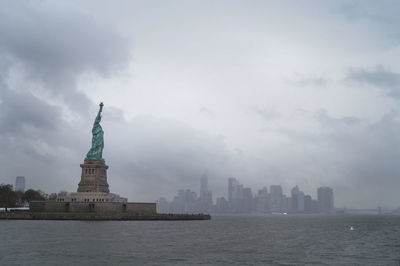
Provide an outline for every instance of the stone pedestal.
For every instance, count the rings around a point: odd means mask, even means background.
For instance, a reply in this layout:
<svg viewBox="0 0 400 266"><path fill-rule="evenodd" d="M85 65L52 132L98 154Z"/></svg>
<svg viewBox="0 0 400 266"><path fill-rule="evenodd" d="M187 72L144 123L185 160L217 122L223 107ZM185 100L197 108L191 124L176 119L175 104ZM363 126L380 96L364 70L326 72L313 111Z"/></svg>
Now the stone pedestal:
<svg viewBox="0 0 400 266"><path fill-rule="evenodd" d="M84 163L79 166L82 168L81 180L78 186L77 192L98 192L109 193L109 186L107 182L107 171L108 167L103 160L85 160Z"/></svg>

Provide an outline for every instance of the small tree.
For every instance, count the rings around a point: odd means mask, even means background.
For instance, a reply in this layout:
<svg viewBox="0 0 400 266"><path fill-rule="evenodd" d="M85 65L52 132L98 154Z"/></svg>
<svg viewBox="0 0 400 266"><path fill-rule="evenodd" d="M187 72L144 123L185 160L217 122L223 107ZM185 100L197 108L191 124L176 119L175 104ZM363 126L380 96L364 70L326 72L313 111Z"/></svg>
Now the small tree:
<svg viewBox="0 0 400 266"><path fill-rule="evenodd" d="M32 189L28 189L24 194L24 201L30 202L33 201L43 201L47 199L42 194L40 191L38 191Z"/></svg>
<svg viewBox="0 0 400 266"><path fill-rule="evenodd" d="M68 192L66 191L61 190L58 194L60 196L67 196L68 194Z"/></svg>
<svg viewBox="0 0 400 266"><path fill-rule="evenodd" d="M49 201L55 201L57 198L57 194L55 193L51 193L48 198Z"/></svg>
<svg viewBox="0 0 400 266"><path fill-rule="evenodd" d="M24 192L20 191L15 191L16 197L16 202L17 206L23 206L24 200L23 201L24 196Z"/></svg>
<svg viewBox="0 0 400 266"><path fill-rule="evenodd" d="M39 190L36 191L40 193L39 194L45 199L43 200L47 200L49 196L48 194L39 189Z"/></svg>
<svg viewBox="0 0 400 266"><path fill-rule="evenodd" d="M4 208L10 207L14 207L16 206L17 196L16 192L13 190L13 186L9 184L8 185L2 184L0 186L0 207L6 207Z"/></svg>

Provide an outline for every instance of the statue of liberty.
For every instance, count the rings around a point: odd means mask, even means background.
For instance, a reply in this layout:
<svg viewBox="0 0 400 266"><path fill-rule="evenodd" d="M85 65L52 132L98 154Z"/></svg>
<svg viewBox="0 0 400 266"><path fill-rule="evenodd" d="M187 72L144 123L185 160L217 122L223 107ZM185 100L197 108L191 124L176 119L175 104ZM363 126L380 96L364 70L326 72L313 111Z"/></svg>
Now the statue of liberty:
<svg viewBox="0 0 400 266"><path fill-rule="evenodd" d="M92 144L91 148L87 154L85 160L104 160L102 157L102 153L104 146L104 141L103 136L104 138L104 132L100 124L101 119L101 115L102 109L104 105L102 101L99 106L100 106L100 108L93 125L92 132Z"/></svg>

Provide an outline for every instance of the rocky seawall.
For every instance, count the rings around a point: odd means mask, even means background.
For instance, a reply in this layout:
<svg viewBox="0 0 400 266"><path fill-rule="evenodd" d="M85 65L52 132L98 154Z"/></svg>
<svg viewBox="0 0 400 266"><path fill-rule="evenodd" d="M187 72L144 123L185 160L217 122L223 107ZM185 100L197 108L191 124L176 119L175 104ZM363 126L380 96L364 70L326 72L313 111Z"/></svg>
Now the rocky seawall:
<svg viewBox="0 0 400 266"><path fill-rule="evenodd" d="M31 212L0 212L0 220L99 220L103 221L108 220L116 221L141 220L156 221L191 220L210 220L211 216L207 214L148 214L126 213L128 212L120 213L85 213L61 212L57 213L47 212Z"/></svg>

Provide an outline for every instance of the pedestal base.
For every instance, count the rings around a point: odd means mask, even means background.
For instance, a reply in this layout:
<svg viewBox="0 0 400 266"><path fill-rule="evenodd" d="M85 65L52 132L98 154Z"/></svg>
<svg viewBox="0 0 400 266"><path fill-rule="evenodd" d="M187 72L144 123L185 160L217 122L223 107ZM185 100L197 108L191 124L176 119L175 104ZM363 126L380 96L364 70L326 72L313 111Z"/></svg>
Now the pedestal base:
<svg viewBox="0 0 400 266"><path fill-rule="evenodd" d="M84 163L79 166L82 168L81 180L78 186L77 192L98 192L109 193L109 186L107 182L107 171L108 167L103 160L85 160Z"/></svg>

